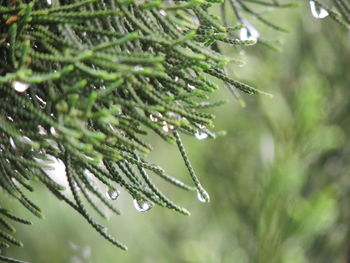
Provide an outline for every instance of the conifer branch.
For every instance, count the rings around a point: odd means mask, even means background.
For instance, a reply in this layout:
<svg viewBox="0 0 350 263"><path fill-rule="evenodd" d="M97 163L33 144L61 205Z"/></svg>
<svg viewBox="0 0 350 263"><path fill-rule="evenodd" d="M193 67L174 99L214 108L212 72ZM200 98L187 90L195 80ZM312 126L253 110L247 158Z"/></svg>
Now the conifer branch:
<svg viewBox="0 0 350 263"><path fill-rule="evenodd" d="M248 94L267 94L226 75L225 66L232 60L220 52L219 43L235 46L248 46L259 42L264 43L245 18L246 14L253 15L264 24L276 30L286 31L267 19L251 5L279 8L289 7L293 4L280 4L275 1L245 0L230 0L239 25L233 26L209 13L208 8L220 1L198 1L176 2L152 1L141 3L134 1L87 0L83 1L55 1L51 4L45 1L0 1L0 193L15 199L36 217L42 217L42 211L27 195L23 188L34 192L32 181L37 180L53 194L75 210L102 236L121 249L126 249L125 245L113 238L90 214L85 201L100 215L104 217L99 201L116 214L121 214L94 183L95 179L107 188L112 200L118 195L118 188L123 188L134 201L139 211L146 211L156 204L189 216L188 211L170 200L152 181L153 173L174 186L191 191L197 191L199 201L209 201L209 196L202 186L190 162L179 134L185 133L200 139L211 137L215 138L218 134L209 130L213 125L214 116L202 110L225 102L209 103L207 99L211 93L218 89L218 85L211 81L212 76L222 80L236 96L238 91ZM168 142L177 145L190 175L193 186L167 174L161 167L147 161L145 155L153 148L144 136L153 132ZM9 221L30 224L27 220L17 217L0 207L0 248L23 244L13 236L14 228ZM329 15L343 25L349 26L349 5L342 0L334 0L339 14L327 8ZM65 188L55 181L48 171L55 168L55 162L64 162L65 173L57 176L67 177L72 198L64 192ZM0 262L22 262L0 255ZM322 7L321 3L314 1L318 7Z"/></svg>

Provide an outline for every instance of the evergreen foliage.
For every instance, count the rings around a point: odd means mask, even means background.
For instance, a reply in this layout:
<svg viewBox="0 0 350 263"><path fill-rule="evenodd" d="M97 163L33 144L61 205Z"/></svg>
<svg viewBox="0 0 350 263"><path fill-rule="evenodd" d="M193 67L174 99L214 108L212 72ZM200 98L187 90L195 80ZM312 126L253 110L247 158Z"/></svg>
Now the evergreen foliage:
<svg viewBox="0 0 350 263"><path fill-rule="evenodd" d="M107 233L106 229L89 214L85 201L102 217L106 217L96 201L100 201L117 215L121 213L110 204L104 193L92 183L95 179L107 187L110 199L115 199L119 195L118 188L123 187L132 197L142 212L156 204L186 215L190 213L166 197L152 181L152 176L156 175L176 186L189 191L195 191L201 201L208 202L210 197L201 184L192 167L180 137L181 133L198 137L215 137L221 135L212 131L214 116L204 110L224 102L208 103L207 96L219 87L212 78L222 80L235 96L240 97L239 92L250 94L265 93L229 77L225 72L225 67L233 60L220 52L220 42L232 45L251 45L257 42L273 47L268 41L262 40L245 17L246 13L252 15L264 24L280 31L287 31L266 19L255 6L289 7L294 4L281 4L274 2L229 0L239 24L235 26L228 25L225 19L226 3L222 3L223 23L208 11L217 1L108 1L98 0L76 1L2 1L0 7L0 86L0 187L4 193L14 198L37 217L42 217L42 211L27 195L25 191L34 191L31 181L38 180L59 199L65 202L85 218L92 227L110 242L124 250L126 246ZM188 185L166 174L162 168L146 160L144 156L153 149L145 136L152 131L168 142L177 145L187 167L194 186ZM26 224L31 223L1 206L0 213L0 249L13 245L22 246L21 242L13 236L14 228L11 221ZM348 28L350 15L349 6L342 0L336 0L337 12L314 0L316 8L325 8L331 17ZM58 159L64 163L71 196L63 193L63 188L46 173ZM17 260L0 255L0 261L11 262L22 262Z"/></svg>

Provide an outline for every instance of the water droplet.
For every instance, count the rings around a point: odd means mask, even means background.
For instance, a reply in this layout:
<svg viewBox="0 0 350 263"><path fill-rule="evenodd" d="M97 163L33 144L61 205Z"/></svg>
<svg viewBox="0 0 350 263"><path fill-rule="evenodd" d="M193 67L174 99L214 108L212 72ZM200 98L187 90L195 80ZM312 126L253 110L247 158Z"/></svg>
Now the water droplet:
<svg viewBox="0 0 350 263"><path fill-rule="evenodd" d="M32 142L29 138L25 136L20 136L22 137L17 138L15 142L11 136L10 139L9 139L11 147L15 150L19 150L26 151L32 150L32 145L31 147Z"/></svg>
<svg viewBox="0 0 350 263"><path fill-rule="evenodd" d="M57 183L63 186L68 190L69 186L66 175L66 167L63 161L60 159L50 155L47 155L46 157L50 160L44 160L38 159L34 157L34 158L38 163L43 164L47 166L49 166L52 168L46 167L48 168L43 168L43 171L53 180Z"/></svg>
<svg viewBox="0 0 350 263"><path fill-rule="evenodd" d="M25 136L23 136L19 138L19 142L22 144L30 145L32 142L33 141L29 140L31 139Z"/></svg>
<svg viewBox="0 0 350 263"><path fill-rule="evenodd" d="M317 19L322 19L328 16L329 15L328 11L321 7L313 1L309 1L310 5L311 12L313 16Z"/></svg>
<svg viewBox="0 0 350 263"><path fill-rule="evenodd" d="M11 139L9 139L11 147L16 150L17 148L15 143L12 137L9 138Z"/></svg>
<svg viewBox="0 0 350 263"><path fill-rule="evenodd" d="M159 12L162 16L166 17L167 15L166 11L162 9L160 9Z"/></svg>
<svg viewBox="0 0 350 263"><path fill-rule="evenodd" d="M158 118L151 114L150 113L150 117L149 115L151 121L153 122L157 122L158 120Z"/></svg>
<svg viewBox="0 0 350 263"><path fill-rule="evenodd" d="M203 188L201 192L197 190L197 197L199 201L203 203L208 202L210 201L210 197L208 193L207 193Z"/></svg>
<svg viewBox="0 0 350 263"><path fill-rule="evenodd" d="M139 200L134 199L133 202L134 205L137 211L141 212L145 212L149 210L153 207L153 203L149 201Z"/></svg>
<svg viewBox="0 0 350 263"><path fill-rule="evenodd" d="M200 140L206 139L208 136L208 134L202 131L198 130L195 134L195 137Z"/></svg>
<svg viewBox="0 0 350 263"><path fill-rule="evenodd" d="M22 82L18 81L14 81L12 84L12 88L18 92L24 92L28 89L30 85L27 83Z"/></svg>
<svg viewBox="0 0 350 263"><path fill-rule="evenodd" d="M47 4L50 5L52 4L52 0L47 0Z"/></svg>
<svg viewBox="0 0 350 263"><path fill-rule="evenodd" d="M172 125L167 123L168 122L163 121L162 124L163 124L162 128L164 132L169 132L175 129L176 128Z"/></svg>
<svg viewBox="0 0 350 263"><path fill-rule="evenodd" d="M157 112L154 114L150 114L149 117L152 122L158 122L160 117L161 119L163 116L161 113Z"/></svg>
<svg viewBox="0 0 350 263"><path fill-rule="evenodd" d="M141 66L138 65L134 67L135 72L136 71L141 71L145 69Z"/></svg>
<svg viewBox="0 0 350 263"><path fill-rule="evenodd" d="M191 90L195 90L196 88L192 85L188 84L187 87Z"/></svg>
<svg viewBox="0 0 350 263"><path fill-rule="evenodd" d="M117 189L109 188L111 189L108 189L106 193L107 197L111 200L115 200L119 197L120 193L121 192Z"/></svg>
<svg viewBox="0 0 350 263"><path fill-rule="evenodd" d="M178 82L179 81L179 77L177 75L174 79L175 82Z"/></svg>
<svg viewBox="0 0 350 263"><path fill-rule="evenodd" d="M258 31L250 24L247 22L245 22L245 27L241 28L239 32L239 36L240 40L245 41L250 40L257 41L260 35Z"/></svg>
<svg viewBox="0 0 350 263"><path fill-rule="evenodd" d="M44 127L40 125L38 127L39 134L42 135L46 135L47 133Z"/></svg>
<svg viewBox="0 0 350 263"><path fill-rule="evenodd" d="M54 127L50 127L50 132L53 136L57 136L58 134L55 128Z"/></svg>

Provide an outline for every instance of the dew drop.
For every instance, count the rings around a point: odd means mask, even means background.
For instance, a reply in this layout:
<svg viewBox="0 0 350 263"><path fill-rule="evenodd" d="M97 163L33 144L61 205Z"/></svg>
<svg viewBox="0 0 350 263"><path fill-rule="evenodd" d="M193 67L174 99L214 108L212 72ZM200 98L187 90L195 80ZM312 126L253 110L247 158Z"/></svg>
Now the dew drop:
<svg viewBox="0 0 350 263"><path fill-rule="evenodd" d="M208 136L208 134L202 131L198 130L195 134L195 137L200 140L206 139Z"/></svg>
<svg viewBox="0 0 350 263"><path fill-rule="evenodd" d="M163 121L162 124L163 124L162 128L164 132L169 132L175 129L176 128L172 125L167 123L168 122Z"/></svg>
<svg viewBox="0 0 350 263"><path fill-rule="evenodd" d="M22 82L18 81L14 81L12 84L12 88L18 92L24 92L29 88L29 84L27 83Z"/></svg>
<svg viewBox="0 0 350 263"><path fill-rule="evenodd" d="M164 125L162 128L164 132L169 132L170 130L168 126L169 125Z"/></svg>
<svg viewBox="0 0 350 263"><path fill-rule="evenodd" d="M25 136L23 136L19 138L19 142L22 144L29 145L33 142L30 140L31 139Z"/></svg>
<svg viewBox="0 0 350 263"><path fill-rule="evenodd" d="M161 119L163 116L161 113L157 112L154 114L150 114L149 117L152 122L158 122L160 117Z"/></svg>
<svg viewBox="0 0 350 263"><path fill-rule="evenodd" d="M149 117L152 122L157 122L158 120L159 119L155 116L151 114L150 115Z"/></svg>
<svg viewBox="0 0 350 263"><path fill-rule="evenodd" d="M161 9L160 8L159 12L162 16L166 17L167 16L167 12L165 10Z"/></svg>
<svg viewBox="0 0 350 263"><path fill-rule="evenodd" d="M40 124L38 127L38 131L40 135L46 135L47 133L46 129L42 126Z"/></svg>
<svg viewBox="0 0 350 263"><path fill-rule="evenodd" d="M318 5L313 1L309 1L310 5L311 12L313 16L317 19L322 19L328 16L329 15L328 11L324 9Z"/></svg>
<svg viewBox="0 0 350 263"><path fill-rule="evenodd" d="M109 188L111 189L108 189L106 193L107 197L111 200L115 200L119 197L120 193L121 192L117 189Z"/></svg>
<svg viewBox="0 0 350 263"><path fill-rule="evenodd" d="M54 127L50 127L50 132L53 136L57 136L58 134L55 128Z"/></svg>
<svg viewBox="0 0 350 263"><path fill-rule="evenodd" d="M29 138L25 136L22 136L18 138L17 137L16 142L11 136L10 139L9 139L11 147L15 150L19 150L26 151L32 150L32 145L31 147L32 142Z"/></svg>
<svg viewBox="0 0 350 263"><path fill-rule="evenodd" d="M16 150L17 148L15 143L12 137L9 138L11 139L9 139L11 147Z"/></svg>
<svg viewBox="0 0 350 263"><path fill-rule="evenodd" d="M197 190L197 199L201 202L203 203L208 202L210 201L210 197L208 193L207 193L203 188L201 192Z"/></svg>
<svg viewBox="0 0 350 263"><path fill-rule="evenodd" d="M141 66L138 65L134 67L135 72L136 71L141 71L145 69Z"/></svg>
<svg viewBox="0 0 350 263"><path fill-rule="evenodd" d="M153 207L153 203L149 201L139 200L135 199L134 198L133 203L137 211L141 212L145 212L149 210Z"/></svg>
<svg viewBox="0 0 350 263"><path fill-rule="evenodd" d="M250 24L246 22L245 25L245 27L241 28L239 32L239 36L240 40L245 41L250 40L257 41L260 35L258 31Z"/></svg>
<svg viewBox="0 0 350 263"><path fill-rule="evenodd" d="M191 90L195 90L196 88L192 85L188 84L187 87Z"/></svg>
<svg viewBox="0 0 350 263"><path fill-rule="evenodd" d="M52 4L52 0L47 0L47 4L50 5Z"/></svg>

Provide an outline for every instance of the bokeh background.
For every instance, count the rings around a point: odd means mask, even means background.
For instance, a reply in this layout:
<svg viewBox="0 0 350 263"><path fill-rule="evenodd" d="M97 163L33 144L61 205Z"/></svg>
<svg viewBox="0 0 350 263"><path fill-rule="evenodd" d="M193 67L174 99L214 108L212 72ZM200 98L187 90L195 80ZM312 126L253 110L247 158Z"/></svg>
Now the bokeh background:
<svg viewBox="0 0 350 263"><path fill-rule="evenodd" d="M258 45L241 49L221 46L226 53L245 62L230 65L229 71L232 76L274 94L274 99L263 96L244 97L247 106L242 108L225 87L213 95L212 100L229 99L230 103L213 110L217 117L215 130L227 130L227 136L211 140L198 140L188 137L183 137L193 166L211 196L211 203L200 203L194 193L185 192L159 181L160 188L179 204L188 208L192 214L189 218L156 206L144 214L136 211L129 196L124 191L115 204L123 213L122 217L112 216L106 224L109 232L128 245L130 251L124 252L114 247L97 234L80 216L48 193L38 184L32 197L43 209L46 219L39 220L23 211L10 200L0 200L2 206L16 207L22 215L33 220L34 226L18 226L18 238L24 242L25 248L12 248L4 253L35 263L231 263L243 263L350 262L350 139L350 34L330 19L317 20L312 17L306 3L296 8L271 13L269 18L290 29L289 35L272 31L252 19L260 33L268 39L279 40L281 44L281 52L277 53ZM172 175L189 182L188 174L176 148L154 137L155 150L148 158L159 163Z"/></svg>

